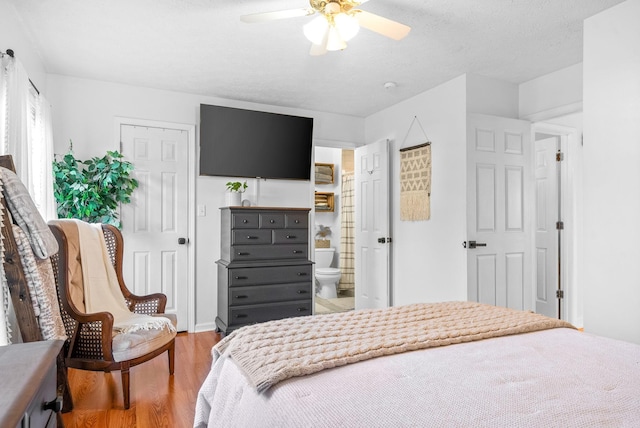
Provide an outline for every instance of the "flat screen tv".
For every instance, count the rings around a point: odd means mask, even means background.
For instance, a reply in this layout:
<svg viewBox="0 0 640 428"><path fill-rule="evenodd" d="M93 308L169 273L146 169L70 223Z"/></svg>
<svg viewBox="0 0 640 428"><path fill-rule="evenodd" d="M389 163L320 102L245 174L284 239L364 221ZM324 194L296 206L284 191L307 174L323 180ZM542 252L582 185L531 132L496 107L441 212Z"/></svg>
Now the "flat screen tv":
<svg viewBox="0 0 640 428"><path fill-rule="evenodd" d="M311 166L313 119L309 118L212 105L200 104L200 175L275 179L310 180Z"/></svg>

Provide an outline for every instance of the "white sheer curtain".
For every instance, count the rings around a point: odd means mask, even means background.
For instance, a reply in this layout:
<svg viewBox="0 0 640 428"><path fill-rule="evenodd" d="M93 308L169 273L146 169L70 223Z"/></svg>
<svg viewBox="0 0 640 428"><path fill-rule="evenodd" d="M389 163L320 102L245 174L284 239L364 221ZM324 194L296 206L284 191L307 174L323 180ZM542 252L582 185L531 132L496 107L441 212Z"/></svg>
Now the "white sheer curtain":
<svg viewBox="0 0 640 428"><path fill-rule="evenodd" d="M51 107L45 97L39 95L37 99L36 128L36 132L34 138L33 150L29 169L33 186L32 194L36 205L41 214L46 220L55 219L57 218L56 204L53 191L54 184L52 163L54 159L54 151Z"/></svg>
<svg viewBox="0 0 640 428"><path fill-rule="evenodd" d="M5 55L3 59L3 66L0 72L4 90L0 89L0 104L4 110L0 116L0 154L11 154L16 168L16 172L29 191L40 213L46 220L57 218L55 200L53 194L53 178L52 174L53 146L51 114L50 106L45 98L32 85L26 72L20 61Z"/></svg>
<svg viewBox="0 0 640 428"><path fill-rule="evenodd" d="M3 143L3 154L12 154L17 174L28 189L33 190L29 172L29 154L32 150L32 127L29 121L34 117L30 109L31 99L30 90L31 86L27 73L19 61L14 58L8 61L6 69L7 78L6 101L7 108L6 117L5 141Z"/></svg>

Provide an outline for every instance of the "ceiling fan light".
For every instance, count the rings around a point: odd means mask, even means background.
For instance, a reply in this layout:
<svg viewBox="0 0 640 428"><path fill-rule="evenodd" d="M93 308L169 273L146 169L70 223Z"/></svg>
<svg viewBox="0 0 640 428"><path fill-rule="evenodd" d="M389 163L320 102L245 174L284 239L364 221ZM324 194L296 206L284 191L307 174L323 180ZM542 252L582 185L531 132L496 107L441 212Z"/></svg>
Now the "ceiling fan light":
<svg viewBox="0 0 640 428"><path fill-rule="evenodd" d="M337 29L333 25L329 29L327 42L326 49L330 51L344 50L347 46L345 42L341 37Z"/></svg>
<svg viewBox="0 0 640 428"><path fill-rule="evenodd" d="M316 45L321 45L329 26L329 24L324 16L318 16L303 26L303 32L306 38L311 42Z"/></svg>
<svg viewBox="0 0 640 428"><path fill-rule="evenodd" d="M340 13L334 16L335 26L339 33L342 40L347 41L351 40L358 32L360 27L357 19L352 16L348 15L344 13Z"/></svg>

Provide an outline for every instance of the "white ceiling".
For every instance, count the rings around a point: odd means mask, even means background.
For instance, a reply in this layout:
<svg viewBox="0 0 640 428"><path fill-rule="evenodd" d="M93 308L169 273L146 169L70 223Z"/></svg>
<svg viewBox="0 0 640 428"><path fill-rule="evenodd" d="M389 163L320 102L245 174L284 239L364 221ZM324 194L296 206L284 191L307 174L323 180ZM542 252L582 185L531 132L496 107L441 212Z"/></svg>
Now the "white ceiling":
<svg viewBox="0 0 640 428"><path fill-rule="evenodd" d="M623 0L370 0L361 9L410 25L413 29L404 40L394 41L362 28L346 50L315 57L308 55L310 45L302 33L302 25L313 17L303 17L257 24L241 23L239 17L243 14L308 7L306 0L11 0L39 51L48 73L67 75L246 101L364 117L465 73L473 73L518 84L582 61L582 38L583 20ZM397 82L397 88L390 90L383 88L386 81Z"/></svg>

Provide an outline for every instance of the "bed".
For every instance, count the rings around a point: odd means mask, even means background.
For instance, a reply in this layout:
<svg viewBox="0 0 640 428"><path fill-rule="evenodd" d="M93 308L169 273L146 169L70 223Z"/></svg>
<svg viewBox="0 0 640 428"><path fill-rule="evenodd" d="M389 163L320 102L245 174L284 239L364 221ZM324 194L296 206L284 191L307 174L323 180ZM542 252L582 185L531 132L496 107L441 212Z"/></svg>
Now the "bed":
<svg viewBox="0 0 640 428"><path fill-rule="evenodd" d="M287 319L245 327L226 337L213 348L214 362L198 394L194 427L387 427L391 426L468 427L538 426L551 427L634 427L640 425L640 346L580 332L567 323L535 314L467 302L448 302Z"/></svg>

